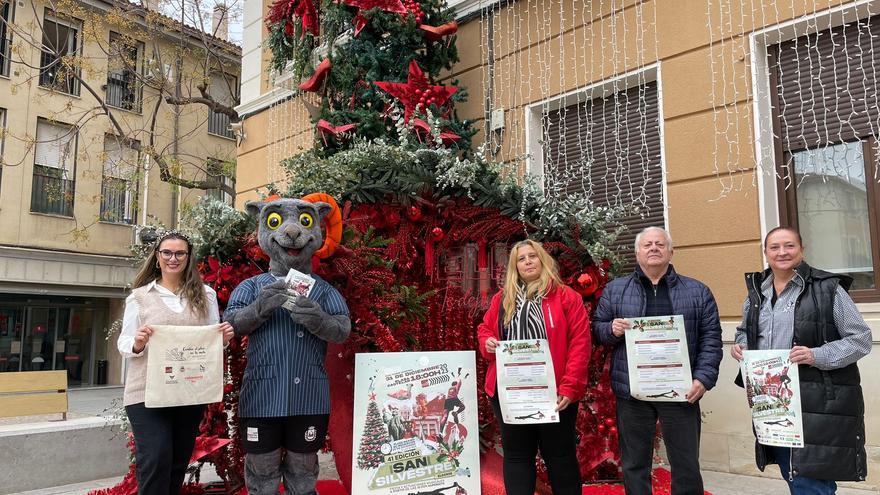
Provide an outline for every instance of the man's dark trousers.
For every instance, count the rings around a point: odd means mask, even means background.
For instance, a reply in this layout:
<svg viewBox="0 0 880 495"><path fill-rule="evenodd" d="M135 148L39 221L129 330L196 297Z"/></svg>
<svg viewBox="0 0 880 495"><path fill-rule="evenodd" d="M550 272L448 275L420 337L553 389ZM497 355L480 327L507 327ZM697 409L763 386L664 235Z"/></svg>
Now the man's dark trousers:
<svg viewBox="0 0 880 495"><path fill-rule="evenodd" d="M702 495L704 491L699 465L699 450L701 419L699 405L686 402L651 402L617 397L618 431L626 495L648 495L652 493L651 476L653 453L653 442L657 420L660 419L662 434L671 468L672 480L672 495Z"/></svg>

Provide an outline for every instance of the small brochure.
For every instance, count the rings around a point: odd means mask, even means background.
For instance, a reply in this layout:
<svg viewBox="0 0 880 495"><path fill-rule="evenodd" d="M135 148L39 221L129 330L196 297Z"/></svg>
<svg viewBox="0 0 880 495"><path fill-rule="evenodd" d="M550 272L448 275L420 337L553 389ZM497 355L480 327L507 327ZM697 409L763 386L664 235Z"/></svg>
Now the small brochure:
<svg viewBox="0 0 880 495"><path fill-rule="evenodd" d="M798 366L789 360L790 349L782 350L764 350L744 351L741 369L749 405L751 409L754 428L759 443L763 445L800 448L804 447Z"/></svg>
<svg viewBox="0 0 880 495"><path fill-rule="evenodd" d="M684 321L681 315L629 318L630 329L625 332L625 337L631 394L633 398L648 401L683 402L687 400L685 396L693 384Z"/></svg>
<svg viewBox="0 0 880 495"><path fill-rule="evenodd" d="M309 296L310 293L315 283L315 279L309 275L292 268L289 271L285 279L289 293L294 296Z"/></svg>
<svg viewBox="0 0 880 495"><path fill-rule="evenodd" d="M553 363L546 338L533 340L515 340L501 341L496 349L496 364L499 401L504 423L515 424L559 423L559 415L556 411L557 393Z"/></svg>

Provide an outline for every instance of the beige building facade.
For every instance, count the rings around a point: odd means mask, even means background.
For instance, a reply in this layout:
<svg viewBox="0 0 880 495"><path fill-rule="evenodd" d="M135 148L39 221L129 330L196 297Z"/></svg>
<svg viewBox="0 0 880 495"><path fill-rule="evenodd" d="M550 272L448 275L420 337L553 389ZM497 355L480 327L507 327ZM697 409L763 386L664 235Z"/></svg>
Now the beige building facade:
<svg viewBox="0 0 880 495"><path fill-rule="evenodd" d="M852 294L873 332L874 352L860 362L865 393L869 468L868 482L856 486L876 489L880 484L880 384L870 378L880 371L880 205L876 154L877 118L874 106L874 65L880 57L868 40L880 30L873 17L880 12L880 3L872 1L780 0L765 2L665 0L585 1L564 0L474 1L451 1L458 9L460 26L456 41L461 59L448 76L469 89L469 103L457 107L460 117L473 120L480 131L475 138L500 160L523 158L524 168L539 176L552 175L553 167L580 158L583 171L603 165L613 174L618 173L596 150L604 126L619 128L602 139L603 150L615 142L618 166L621 153L657 153L652 166L624 170L627 187L640 187L637 176L657 177L655 220L670 230L675 242L674 263L678 271L706 281L717 298L724 325L725 356L718 385L701 402L705 414L701 458L704 469L756 474L752 434L744 392L733 384L738 364L728 355L746 293L742 274L766 267L760 241L774 226L797 224L806 237L807 254L819 267L847 273L857 279ZM258 196L268 184L283 179L277 161L313 144L313 135L306 108L288 80L268 74L268 55L258 46L265 33L261 17L268 3L249 0L245 5L242 105L244 140L238 150L237 205ZM630 104L644 121L631 127L619 124ZM620 143L635 143L636 151L620 149ZM656 176L646 172L656 166Z"/></svg>
<svg viewBox="0 0 880 495"><path fill-rule="evenodd" d="M162 180L159 168L145 151L154 135L153 147L175 165L175 172L186 178L205 180L207 162L235 164L235 139L229 128L229 118L209 110L203 105L160 105L154 127L152 114L161 95L154 84L164 78L167 84L192 89L203 39L191 29L175 29L173 21L164 36L150 35L139 16L118 17L112 1L84 1L76 4L12 1L0 2L3 17L0 56L0 151L3 155L0 182L0 371L67 369L71 387L122 383L122 362L115 348L115 322L122 317L123 303L135 271L130 260L130 245L138 242L137 225L148 224L175 227L182 211L202 195L223 193L174 186ZM240 66L240 48L209 35L225 70L237 89ZM73 58L82 82L65 74L63 57ZM100 108L103 104L125 132L121 135ZM235 91L214 95L233 105Z"/></svg>

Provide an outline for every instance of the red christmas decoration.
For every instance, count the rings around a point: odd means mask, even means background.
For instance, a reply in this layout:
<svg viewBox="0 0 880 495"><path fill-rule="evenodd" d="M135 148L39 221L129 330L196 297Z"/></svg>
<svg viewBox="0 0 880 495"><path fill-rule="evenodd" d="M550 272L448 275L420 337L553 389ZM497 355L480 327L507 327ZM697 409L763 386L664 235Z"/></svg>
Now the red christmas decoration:
<svg viewBox="0 0 880 495"><path fill-rule="evenodd" d="M420 208L416 206L411 206L407 211L407 218L412 221L419 221L422 217L422 212Z"/></svg>
<svg viewBox="0 0 880 495"><path fill-rule="evenodd" d="M418 27L423 33L426 39L430 41L438 41L447 36L451 36L457 32L458 26L457 22L453 21L439 26L432 26L423 24Z"/></svg>
<svg viewBox="0 0 880 495"><path fill-rule="evenodd" d="M420 3L416 0L404 0L404 5L409 14L412 14L417 25L421 25L424 19L424 14L421 7Z"/></svg>
<svg viewBox="0 0 880 495"><path fill-rule="evenodd" d="M439 242L443 240L445 236L445 234L444 230L440 227L434 227L431 231L431 236L434 241Z"/></svg>
<svg viewBox="0 0 880 495"><path fill-rule="evenodd" d="M430 126L428 123L421 119L413 119L413 127L420 142L424 142L423 140L429 136L431 131ZM440 137L444 145L448 146L458 142L462 137L452 132L442 131Z"/></svg>
<svg viewBox="0 0 880 495"><path fill-rule="evenodd" d="M457 86L448 86L432 85L416 61L412 59L410 63L407 83L383 82L374 82L378 87L397 99L404 105L404 119L407 124L412 116L419 109L423 110L431 105L443 107L458 90Z"/></svg>
<svg viewBox="0 0 880 495"><path fill-rule="evenodd" d="M331 68L331 63L330 59L324 59L317 67L314 74L309 79L298 86L300 90L308 92L317 92L325 81Z"/></svg>
<svg viewBox="0 0 880 495"><path fill-rule="evenodd" d="M352 21L354 26L354 36L357 37L361 31L368 23L369 19L364 13L375 8L388 12L403 14L407 11L401 0L344 0L345 4L359 9Z"/></svg>
<svg viewBox="0 0 880 495"><path fill-rule="evenodd" d="M286 21L284 28L286 36L292 36L294 32L294 27L292 22L296 16L299 18L302 26L302 32L301 36L304 37L306 32L310 33L314 36L318 36L320 28L317 8L313 0L276 0L270 8L266 18L266 24L270 27L280 22Z"/></svg>
<svg viewBox="0 0 880 495"><path fill-rule="evenodd" d="M326 147L327 143L327 136L329 135L339 139L341 134L352 131L356 128L356 124L347 124L336 126L321 118L316 125L316 128L321 136L322 139Z"/></svg>

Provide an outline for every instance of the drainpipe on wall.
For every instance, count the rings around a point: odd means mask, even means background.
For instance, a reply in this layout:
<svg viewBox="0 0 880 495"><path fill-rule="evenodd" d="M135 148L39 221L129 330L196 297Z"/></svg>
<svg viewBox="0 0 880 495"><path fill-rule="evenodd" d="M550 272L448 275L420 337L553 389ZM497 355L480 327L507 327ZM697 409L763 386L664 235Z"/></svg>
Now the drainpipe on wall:
<svg viewBox="0 0 880 495"><path fill-rule="evenodd" d="M495 60L494 55L494 16L490 13L487 17L487 63L488 79L484 104L484 143L489 146L489 152L494 156L493 138L492 131L492 117L494 90Z"/></svg>
<svg viewBox="0 0 880 495"><path fill-rule="evenodd" d="M145 155L144 166L144 197L142 214L142 218L141 225L147 225L148 211L149 189L149 177L151 165L151 159L149 155Z"/></svg>

